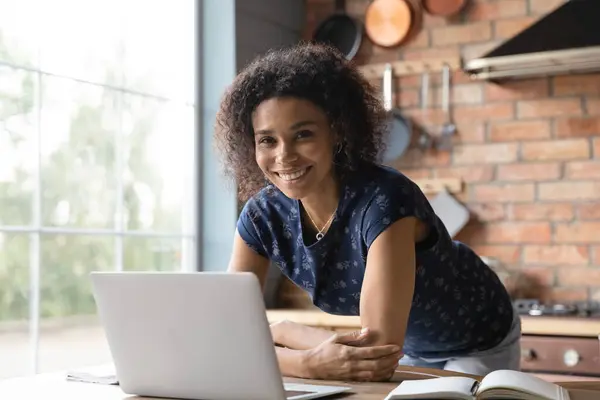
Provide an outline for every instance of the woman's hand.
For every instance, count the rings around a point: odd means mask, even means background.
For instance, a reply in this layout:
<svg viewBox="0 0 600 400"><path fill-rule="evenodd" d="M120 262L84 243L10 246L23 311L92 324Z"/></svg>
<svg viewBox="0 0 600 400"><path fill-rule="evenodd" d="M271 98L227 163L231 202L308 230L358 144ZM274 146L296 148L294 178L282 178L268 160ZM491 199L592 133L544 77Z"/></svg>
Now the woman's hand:
<svg viewBox="0 0 600 400"><path fill-rule="evenodd" d="M362 347L368 342L369 334L368 328L363 330L344 334L336 334L306 353L305 366L308 373L308 378L327 380L383 381L388 380L392 377L402 355L401 350L397 345L390 345Z"/></svg>

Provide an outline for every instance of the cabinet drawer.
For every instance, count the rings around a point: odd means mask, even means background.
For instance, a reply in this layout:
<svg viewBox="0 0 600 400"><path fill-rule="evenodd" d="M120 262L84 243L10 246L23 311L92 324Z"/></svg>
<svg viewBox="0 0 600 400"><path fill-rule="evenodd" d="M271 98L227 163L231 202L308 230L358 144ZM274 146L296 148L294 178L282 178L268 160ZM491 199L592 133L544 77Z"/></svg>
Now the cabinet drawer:
<svg viewBox="0 0 600 400"><path fill-rule="evenodd" d="M521 369L526 370L567 373L600 374L600 343L598 339L587 338L548 337L528 336L521 337Z"/></svg>

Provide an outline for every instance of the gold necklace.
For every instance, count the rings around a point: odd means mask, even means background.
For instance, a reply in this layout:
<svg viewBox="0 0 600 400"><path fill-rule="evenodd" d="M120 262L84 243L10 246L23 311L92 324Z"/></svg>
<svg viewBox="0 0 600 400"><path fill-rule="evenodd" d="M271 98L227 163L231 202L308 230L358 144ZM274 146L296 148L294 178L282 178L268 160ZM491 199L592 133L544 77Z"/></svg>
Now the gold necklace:
<svg viewBox="0 0 600 400"><path fill-rule="evenodd" d="M305 211L312 223L315 228L318 231L316 235L316 239L319 241L320 240L324 237L324 233L323 232L331 222L333 219L337 210L337 207L332 214L329 219L321 229L319 229L317 225L306 208L305 207Z"/></svg>

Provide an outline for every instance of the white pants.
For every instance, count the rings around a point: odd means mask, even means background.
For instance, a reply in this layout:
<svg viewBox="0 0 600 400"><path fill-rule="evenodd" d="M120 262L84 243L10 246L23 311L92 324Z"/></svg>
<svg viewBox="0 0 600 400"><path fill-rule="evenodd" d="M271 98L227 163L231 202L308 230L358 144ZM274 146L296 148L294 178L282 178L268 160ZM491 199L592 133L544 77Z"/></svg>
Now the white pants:
<svg viewBox="0 0 600 400"><path fill-rule="evenodd" d="M457 357L439 359L419 358L411 357L406 355L401 358L399 362L400 365L443 369L453 371L484 376L495 370L501 369L520 370L520 352L521 324L520 317L515 309L512 326L507 336L499 344L492 348L484 351L480 351Z"/></svg>

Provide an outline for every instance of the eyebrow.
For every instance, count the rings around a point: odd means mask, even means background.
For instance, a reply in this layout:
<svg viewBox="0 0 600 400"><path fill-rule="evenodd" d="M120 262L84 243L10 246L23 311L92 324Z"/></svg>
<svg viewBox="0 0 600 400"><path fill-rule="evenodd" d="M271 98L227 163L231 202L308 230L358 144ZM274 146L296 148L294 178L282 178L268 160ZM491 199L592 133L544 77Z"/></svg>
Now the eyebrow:
<svg viewBox="0 0 600 400"><path fill-rule="evenodd" d="M310 125L314 125L318 124L314 121L310 120L305 120L294 123L289 129L293 130ZM254 133L257 135L266 135L271 134L274 132L271 130L266 129L264 130L259 130Z"/></svg>

